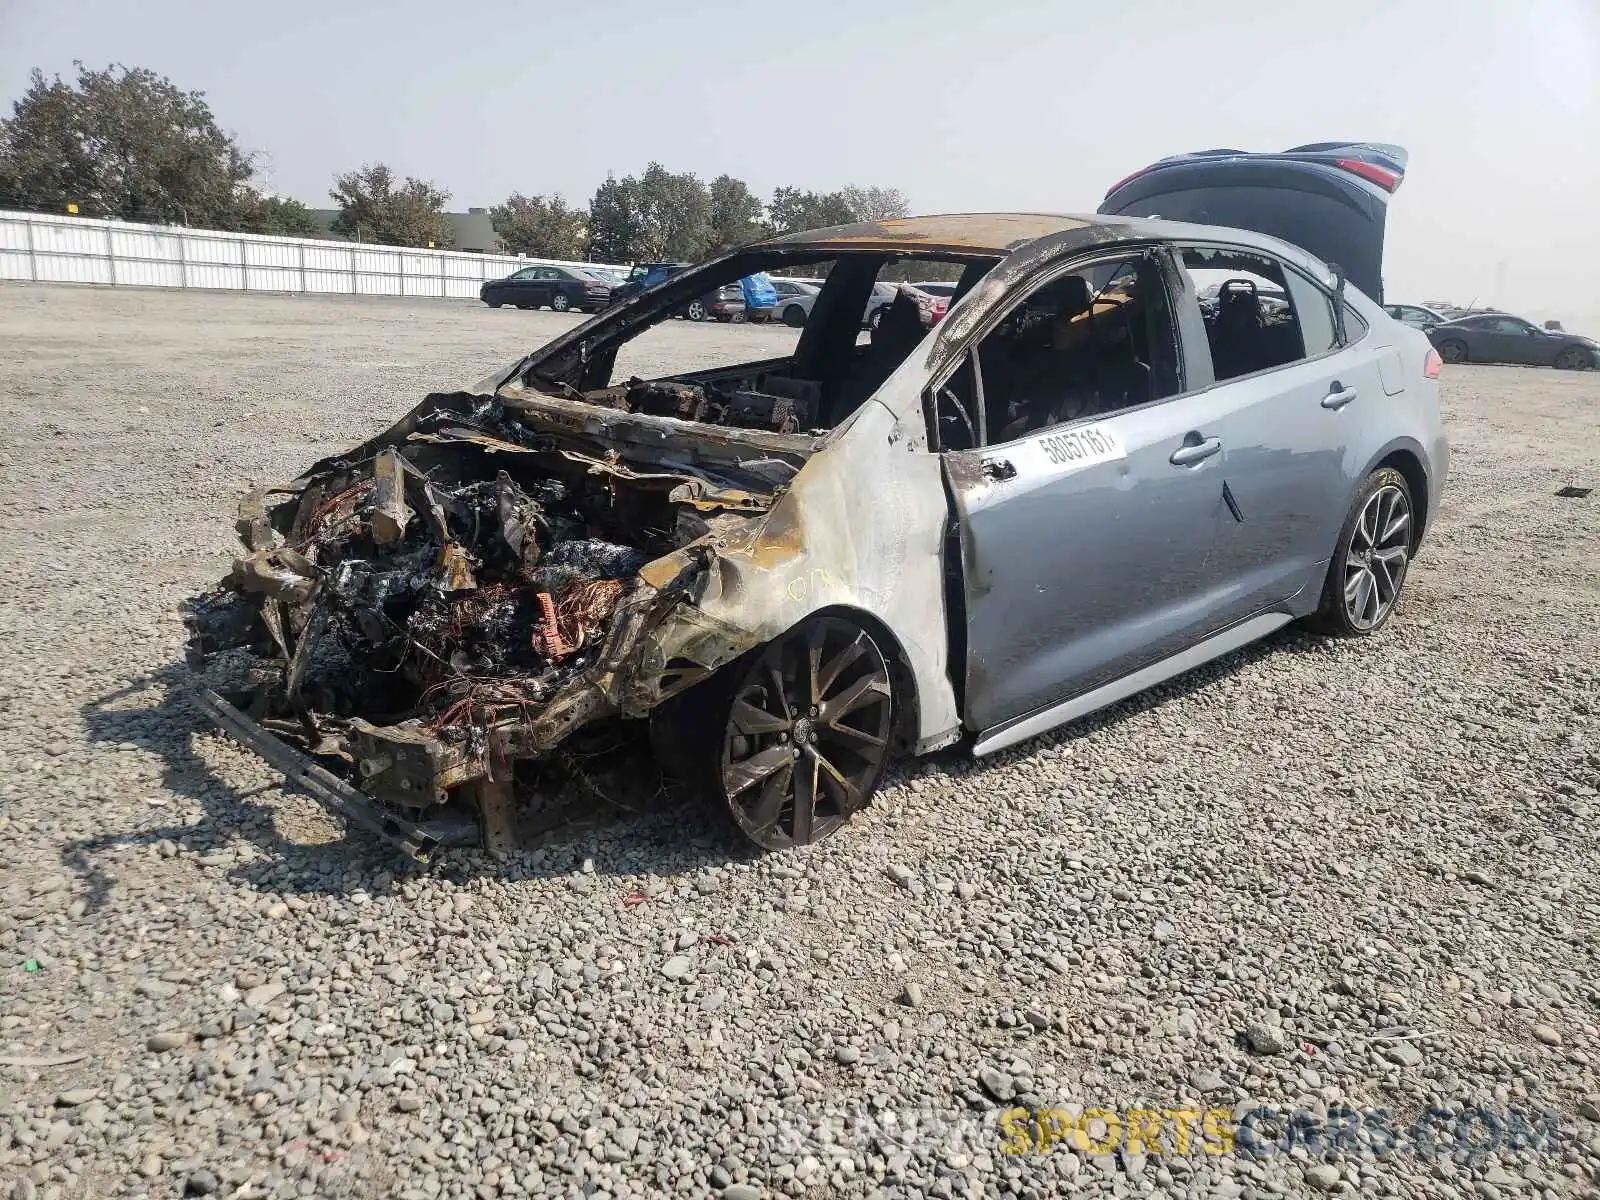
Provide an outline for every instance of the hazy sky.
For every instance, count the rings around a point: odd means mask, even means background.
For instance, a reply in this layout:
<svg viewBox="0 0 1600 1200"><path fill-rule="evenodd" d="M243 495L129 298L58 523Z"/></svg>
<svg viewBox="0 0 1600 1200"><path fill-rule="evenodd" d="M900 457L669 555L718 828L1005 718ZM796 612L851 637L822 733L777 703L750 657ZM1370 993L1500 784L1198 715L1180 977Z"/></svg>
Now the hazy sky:
<svg viewBox="0 0 1600 1200"><path fill-rule="evenodd" d="M1159 0L1119 0L1093 5L1000 0L786 0L741 4L694 0L477 0L473 3L279 0L266 6L151 0L0 0L0 97L15 98L33 66L70 75L72 59L148 66L206 94L221 124L262 157L274 190L323 207L335 172L376 159L446 187L455 208L496 203L511 191L556 192L583 204L607 172L634 173L653 158L676 170L741 176L762 196L783 183L826 190L851 182L901 187L917 212L996 210L1092 211L1111 182L1165 154L1219 146L1266 150L1335 137L1396 142L1411 151L1411 170L1391 209L1385 273L1389 299L1477 298L1600 332L1600 0Z"/></svg>

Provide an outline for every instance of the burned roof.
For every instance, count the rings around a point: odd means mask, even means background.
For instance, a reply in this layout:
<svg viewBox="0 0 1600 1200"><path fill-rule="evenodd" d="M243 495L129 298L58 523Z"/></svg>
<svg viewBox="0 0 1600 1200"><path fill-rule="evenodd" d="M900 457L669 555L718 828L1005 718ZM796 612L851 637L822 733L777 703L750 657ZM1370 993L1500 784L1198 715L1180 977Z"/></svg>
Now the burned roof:
<svg viewBox="0 0 1600 1200"><path fill-rule="evenodd" d="M758 247L796 246L826 251L861 250L881 250L887 252L950 252L956 254L989 254L1000 256L1037 239L1064 232L1127 222L1090 216L1028 213L1000 213L996 214L952 214L871 221L804 231L785 235L759 243Z"/></svg>

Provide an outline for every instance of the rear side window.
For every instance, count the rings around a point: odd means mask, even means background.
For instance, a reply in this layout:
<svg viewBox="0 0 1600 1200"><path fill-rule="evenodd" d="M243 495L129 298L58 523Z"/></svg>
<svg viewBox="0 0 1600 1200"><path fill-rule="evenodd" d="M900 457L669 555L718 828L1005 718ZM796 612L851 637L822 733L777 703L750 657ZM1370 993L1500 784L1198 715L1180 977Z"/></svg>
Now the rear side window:
<svg viewBox="0 0 1600 1200"><path fill-rule="evenodd" d="M1335 350L1338 344L1331 298L1313 283L1292 270L1285 273L1289 297L1294 319L1298 321L1306 357L1314 357Z"/></svg>
<svg viewBox="0 0 1600 1200"><path fill-rule="evenodd" d="M1232 247L1204 245L1181 248L1181 262L1199 302L1215 379L1219 382L1286 366L1328 353L1339 346L1332 297L1319 286L1270 254ZM1351 341L1365 331L1365 324L1346 306L1346 335Z"/></svg>

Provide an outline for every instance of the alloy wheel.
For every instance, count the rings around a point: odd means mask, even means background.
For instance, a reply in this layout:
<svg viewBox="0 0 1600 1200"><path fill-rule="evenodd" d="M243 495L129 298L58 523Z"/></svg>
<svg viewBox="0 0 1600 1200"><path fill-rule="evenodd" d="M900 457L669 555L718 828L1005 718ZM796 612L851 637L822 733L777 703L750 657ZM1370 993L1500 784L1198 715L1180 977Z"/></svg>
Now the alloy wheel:
<svg viewBox="0 0 1600 1200"><path fill-rule="evenodd" d="M1411 506L1405 491L1391 484L1386 484L1371 495L1363 506L1352 530L1345 560L1344 601L1346 614L1352 626L1361 631L1372 630L1387 617L1399 594L1408 564L1411 541Z"/></svg>
<svg viewBox="0 0 1600 1200"><path fill-rule="evenodd" d="M722 743L721 786L735 822L749 838L770 851L816 842L828 837L868 802L889 753L893 702L890 673L881 652L866 632L847 620L821 616L767 647L750 665L733 696Z"/></svg>

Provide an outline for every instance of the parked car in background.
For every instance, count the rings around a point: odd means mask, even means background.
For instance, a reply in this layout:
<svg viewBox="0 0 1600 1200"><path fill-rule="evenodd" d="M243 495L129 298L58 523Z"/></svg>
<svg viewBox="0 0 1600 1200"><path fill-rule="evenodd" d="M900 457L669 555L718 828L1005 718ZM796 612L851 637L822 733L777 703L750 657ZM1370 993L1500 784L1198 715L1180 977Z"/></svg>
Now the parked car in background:
<svg viewBox="0 0 1600 1200"><path fill-rule="evenodd" d="M1600 345L1593 339L1565 332L1545 329L1520 318L1501 313L1481 313L1436 325L1425 332L1446 363L1478 362L1541 366L1580 370L1592 369L1600 365Z"/></svg>
<svg viewBox="0 0 1600 1200"><path fill-rule="evenodd" d="M619 303L648 288L656 285L687 268L691 264L679 262L635 263L628 272L623 283L614 288L611 297L611 303Z"/></svg>
<svg viewBox="0 0 1600 1200"><path fill-rule="evenodd" d="M1385 306L1385 311L1393 318L1410 327L1426 331L1451 319L1451 317L1424 305L1408 304L1390 304Z"/></svg>
<svg viewBox="0 0 1600 1200"><path fill-rule="evenodd" d="M892 283L880 281L875 283L869 295L862 322L864 327L875 330L879 327L884 311L894 300L898 294L896 286Z"/></svg>
<svg viewBox="0 0 1600 1200"><path fill-rule="evenodd" d="M741 290L736 284L713 290L682 305L672 314L694 321L714 320L729 321L745 319L745 307ZM625 301L645 290L659 284L689 268L692 264L659 262L635 264L629 272L625 282L610 291L610 304L617 304Z"/></svg>
<svg viewBox="0 0 1600 1200"><path fill-rule="evenodd" d="M792 328L802 327L810 315L812 307L819 292L819 286L797 280L773 277L771 282L778 295L777 302L769 308L755 310L749 314L751 321L780 321Z"/></svg>
<svg viewBox="0 0 1600 1200"><path fill-rule="evenodd" d="M742 290L738 283L725 285L692 300L682 307L680 315L691 321L715 320L720 321L745 321L747 313Z"/></svg>
<svg viewBox="0 0 1600 1200"><path fill-rule="evenodd" d="M509 304L522 309L550 308L558 312L576 310L591 313L604 309L611 301L613 282L608 275L591 269L535 265L523 268L502 279L487 281L480 287L480 299L493 309Z"/></svg>

